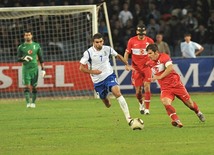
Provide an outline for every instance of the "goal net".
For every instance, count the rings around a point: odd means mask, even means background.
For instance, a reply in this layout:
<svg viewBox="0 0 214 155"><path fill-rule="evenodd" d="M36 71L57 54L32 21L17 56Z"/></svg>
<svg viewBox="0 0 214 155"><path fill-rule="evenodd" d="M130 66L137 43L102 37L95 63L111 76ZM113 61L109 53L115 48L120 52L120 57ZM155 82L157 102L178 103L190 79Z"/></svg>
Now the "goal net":
<svg viewBox="0 0 214 155"><path fill-rule="evenodd" d="M79 61L82 56L84 51L91 45L91 38L93 34L97 32L97 19L98 7L95 5L77 5L75 6L55 6L47 7L1 8L0 11L0 83L0 98L15 98L24 97L23 95L22 74L21 63L17 62L17 48L19 44L24 42L23 35L24 30L29 30L32 32L34 41L40 43L42 48L45 62L46 78L39 77L37 89L38 89L38 97L69 97L94 96L93 86L91 81L89 75L79 72Z"/></svg>

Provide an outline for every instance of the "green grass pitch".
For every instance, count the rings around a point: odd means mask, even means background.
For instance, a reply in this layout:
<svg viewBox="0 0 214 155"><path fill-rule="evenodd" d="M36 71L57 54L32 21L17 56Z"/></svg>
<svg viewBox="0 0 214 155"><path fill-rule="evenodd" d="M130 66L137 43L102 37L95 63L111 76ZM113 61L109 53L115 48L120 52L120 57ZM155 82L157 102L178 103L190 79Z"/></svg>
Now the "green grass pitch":
<svg viewBox="0 0 214 155"><path fill-rule="evenodd" d="M214 93L209 94L192 94L192 99L196 101L199 107L206 117L206 122L200 122L196 115L177 99L173 103L178 115L184 126L183 128L176 128L172 126L164 108L159 99L159 95L152 96L150 115L146 116L139 113L138 104L134 96L124 96L127 100L132 117L139 117L144 120L145 126L143 130L133 131L126 122L123 114L116 99L111 99L112 103L112 107L108 109L104 105L99 99L64 100L38 99L36 109L27 109L23 99L17 100L0 100L0 155L80 155L169 155L175 154L178 155L210 155L214 153Z"/></svg>

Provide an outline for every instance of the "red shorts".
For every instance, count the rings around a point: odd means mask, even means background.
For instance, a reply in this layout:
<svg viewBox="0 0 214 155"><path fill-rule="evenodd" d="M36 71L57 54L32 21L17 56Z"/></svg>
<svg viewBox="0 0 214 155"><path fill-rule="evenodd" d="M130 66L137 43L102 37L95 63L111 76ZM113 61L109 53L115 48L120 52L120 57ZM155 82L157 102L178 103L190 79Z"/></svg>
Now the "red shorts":
<svg viewBox="0 0 214 155"><path fill-rule="evenodd" d="M143 86L144 82L151 82L152 73L150 68L145 68L141 71L133 70L132 73L131 82L132 80L132 85L135 86Z"/></svg>
<svg viewBox="0 0 214 155"><path fill-rule="evenodd" d="M166 97L171 99L172 100L176 99L174 98L176 97L184 102L190 99L190 96L183 84L178 84L180 85L176 85L176 87L171 87L164 89L161 90L161 94L160 98L164 98Z"/></svg>

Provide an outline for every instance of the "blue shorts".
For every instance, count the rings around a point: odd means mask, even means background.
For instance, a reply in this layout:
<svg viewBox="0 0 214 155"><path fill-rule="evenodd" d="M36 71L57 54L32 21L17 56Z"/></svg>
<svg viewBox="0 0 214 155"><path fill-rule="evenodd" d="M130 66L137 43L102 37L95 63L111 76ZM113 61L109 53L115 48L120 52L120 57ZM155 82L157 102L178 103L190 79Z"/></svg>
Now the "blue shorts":
<svg viewBox="0 0 214 155"><path fill-rule="evenodd" d="M94 84L94 87L97 93L97 96L98 94L100 98L103 99L107 98L108 93L111 92L111 88L116 85L118 85L118 83L116 79L116 75L114 73L110 75L106 78L106 79L101 82Z"/></svg>

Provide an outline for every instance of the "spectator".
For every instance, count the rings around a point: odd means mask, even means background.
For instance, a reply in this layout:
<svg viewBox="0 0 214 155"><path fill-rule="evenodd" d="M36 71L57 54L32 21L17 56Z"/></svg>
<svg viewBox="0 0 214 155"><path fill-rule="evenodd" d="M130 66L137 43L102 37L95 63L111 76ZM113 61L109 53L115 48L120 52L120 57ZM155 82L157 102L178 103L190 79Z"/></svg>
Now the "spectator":
<svg viewBox="0 0 214 155"><path fill-rule="evenodd" d="M133 18L133 17L132 13L128 10L129 6L128 3L124 3L123 5L123 9L124 10L120 11L118 18L119 16L119 19L123 26L126 26L128 20L132 20Z"/></svg>
<svg viewBox="0 0 214 155"><path fill-rule="evenodd" d="M9 0L3 0L2 2L1 0L0 7L12 7L13 6L13 2Z"/></svg>
<svg viewBox="0 0 214 155"><path fill-rule="evenodd" d="M214 36L214 11L212 12L211 13L211 14L208 19L207 26L208 24L208 31L210 39L208 39L212 42L209 42L213 44Z"/></svg>
<svg viewBox="0 0 214 155"><path fill-rule="evenodd" d="M198 26L198 22L197 18L194 17L192 11L189 11L186 16L182 21L182 22L185 26L187 28L187 32L193 32Z"/></svg>
<svg viewBox="0 0 214 155"><path fill-rule="evenodd" d="M150 37L154 40L155 40L156 35L159 31L160 29L160 25L155 22L157 21L153 18L151 18L147 27L147 35Z"/></svg>
<svg viewBox="0 0 214 155"><path fill-rule="evenodd" d="M214 12L211 12L211 14L208 19L207 24L209 28L214 28Z"/></svg>
<svg viewBox="0 0 214 155"><path fill-rule="evenodd" d="M204 44L209 43L209 34L207 30L204 25L199 25L199 27L195 30L194 34L193 39L200 44Z"/></svg>
<svg viewBox="0 0 214 155"><path fill-rule="evenodd" d="M108 12L110 20L112 19L112 16L118 16L121 10L119 2L119 0L114 0L110 1L108 4L107 2L108 8Z"/></svg>
<svg viewBox="0 0 214 155"><path fill-rule="evenodd" d="M165 53L169 55L170 55L170 50L168 44L164 41L163 40L163 34L159 33L156 35L156 40L155 44L157 45L159 51L163 53Z"/></svg>
<svg viewBox="0 0 214 155"><path fill-rule="evenodd" d="M145 21L146 21L145 15L145 11L140 8L142 7L138 4L135 4L134 7L133 11L132 11L134 19L133 17L133 24L136 25L137 25L139 20L141 19Z"/></svg>
<svg viewBox="0 0 214 155"><path fill-rule="evenodd" d="M180 46L180 42L183 38L183 35L181 35L185 33L185 28L183 24L182 24L177 16L172 16L168 23L170 27L171 31L173 31L170 36L170 41L172 42L167 42L174 47L174 49L173 54L177 56L179 51L180 54L180 50L178 50L178 46ZM171 54L172 56L172 53Z"/></svg>
<svg viewBox="0 0 214 155"><path fill-rule="evenodd" d="M154 2L149 2L148 7L149 9L147 15L148 13L147 18L148 21L150 18L154 18L157 22L160 18L161 14L160 13L156 8L156 6ZM148 22L147 20L146 22Z"/></svg>
<svg viewBox="0 0 214 155"><path fill-rule="evenodd" d="M108 32L107 27L105 21L101 21L99 27L98 26L98 31L102 34L107 34Z"/></svg>
<svg viewBox="0 0 214 155"><path fill-rule="evenodd" d="M171 33L171 29L170 25L169 25L167 20L161 20L159 21L160 25L160 28L159 32L161 32L164 37L164 40L168 43L172 42L171 41L170 37Z"/></svg>
<svg viewBox="0 0 214 155"><path fill-rule="evenodd" d="M196 56L198 56L204 49L201 45L195 42L191 41L191 35L190 33L186 33L184 36L185 41L183 42L181 42L180 46L182 54L183 57L186 58L196 58Z"/></svg>
<svg viewBox="0 0 214 155"><path fill-rule="evenodd" d="M148 25L151 18L155 19L156 23L159 24L160 28L158 32L155 32L154 28L151 29L151 35L154 40L155 33L161 32L164 37L164 41L168 43L171 48L171 56L181 56L180 47L180 43L183 38L183 34L186 32L190 32L194 40L200 44L200 41L195 40L195 36L197 38L203 33L197 25L204 25L204 29L208 29L207 30L209 34L207 38L208 39L200 38L203 42L207 40L209 45L214 47L213 43L214 37L214 12L211 11L214 9L213 1L207 0L195 0L191 1L183 0L172 0L174 1L166 0L161 1L149 0L113 0L109 1L106 1L111 28L120 27L118 30L120 34L125 35L126 31L126 27L128 24L129 29L133 29L137 25L141 23ZM79 0L50 0L46 1L38 0L14 0L16 1L3 0L0 6L4 7L31 6L39 6L72 5L99 4L103 2L103 0L91 0L87 1ZM37 31L41 29L39 24L37 25L30 24L24 26L28 29ZM98 21L100 23L105 20L104 14L103 7L100 7ZM62 31L64 31L59 35L65 36L65 34L67 27L73 27L73 22L71 21L68 25L66 20L66 24ZM47 37L39 36L43 40L47 41L49 39ZM123 12L123 17L119 20L119 14ZM149 28L147 26L147 34L150 36ZM119 42L114 42L115 45L119 45ZM67 38L75 37L75 32L72 36ZM122 23L122 19L125 19L126 22ZM121 21L119 26L116 21ZM210 54L207 52L203 52L207 55ZM134 24L130 26L130 21ZM52 19L51 18L49 23L51 24ZM209 51L209 48L204 48L208 51ZM7 22L3 21L3 25ZM122 8L125 7L127 11ZM194 7L194 13L193 10L193 5ZM75 16L79 16L75 14ZM44 26L48 24L46 23Z"/></svg>

